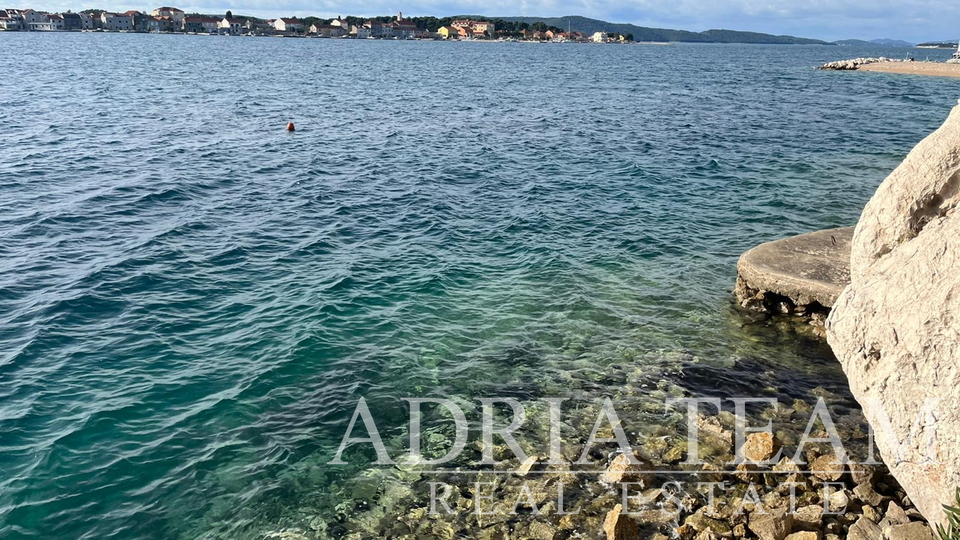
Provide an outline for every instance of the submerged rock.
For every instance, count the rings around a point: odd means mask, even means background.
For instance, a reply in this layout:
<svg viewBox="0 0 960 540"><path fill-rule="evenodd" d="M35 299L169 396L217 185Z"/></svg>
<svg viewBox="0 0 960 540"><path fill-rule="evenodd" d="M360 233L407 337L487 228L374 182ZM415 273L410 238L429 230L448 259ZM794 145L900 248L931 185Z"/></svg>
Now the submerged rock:
<svg viewBox="0 0 960 540"><path fill-rule="evenodd" d="M922 514L933 523L944 519L941 504L953 504L954 491L960 483L960 410L955 405L960 402L960 273L960 217L955 210L960 200L960 107L956 107L940 128L917 145L879 188L862 213L851 247L851 283L838 298L827 324L829 342L845 370L852 390L876 434L877 448L893 474ZM928 459L934 428L937 445L935 459ZM936 407L925 400L941 400ZM887 436L886 425L894 432Z"/></svg>
<svg viewBox="0 0 960 540"><path fill-rule="evenodd" d="M618 454L613 460L604 473L600 477L601 481L610 484L614 484L624 482L641 482L645 487L649 486L653 478L651 471L653 467L648 461L638 456L634 456L635 463L631 463L629 457L625 454Z"/></svg>

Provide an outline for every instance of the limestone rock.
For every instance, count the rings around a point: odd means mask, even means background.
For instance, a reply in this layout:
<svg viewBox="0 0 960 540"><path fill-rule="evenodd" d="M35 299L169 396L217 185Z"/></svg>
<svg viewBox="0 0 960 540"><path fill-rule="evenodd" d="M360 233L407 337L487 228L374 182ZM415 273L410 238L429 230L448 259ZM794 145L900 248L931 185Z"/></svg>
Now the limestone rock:
<svg viewBox="0 0 960 540"><path fill-rule="evenodd" d="M524 460L516 471L517 476L524 477L529 473L538 460L538 456L529 456Z"/></svg>
<svg viewBox="0 0 960 540"><path fill-rule="evenodd" d="M881 516L877 510L873 507L868 505L864 505L861 509L862 515L870 520L879 524L881 520Z"/></svg>
<svg viewBox="0 0 960 540"><path fill-rule="evenodd" d="M708 531L725 536L730 535L732 530L730 524L723 520L709 517L706 514L706 508L703 507L695 513L687 517L684 523L699 532Z"/></svg>
<svg viewBox="0 0 960 540"><path fill-rule="evenodd" d="M836 512L843 513L850 504L850 499L846 490L838 490L830 495L828 498L828 505L831 512Z"/></svg>
<svg viewBox="0 0 960 540"><path fill-rule="evenodd" d="M618 504L610 511L607 514L603 524L603 529L606 535L607 540L636 540L639 536L639 526L629 516L621 514L622 510L622 505Z"/></svg>
<svg viewBox="0 0 960 540"><path fill-rule="evenodd" d="M884 530L884 534L888 540L934 540L933 534L930 528L926 523L918 522L913 522L905 524L892 526Z"/></svg>
<svg viewBox="0 0 960 540"><path fill-rule="evenodd" d="M960 107L956 107L941 127L917 145L881 185L865 207L856 228L851 249L851 277L853 282L866 277L875 263L918 237L926 226L942 218L960 203Z"/></svg>
<svg viewBox="0 0 960 540"><path fill-rule="evenodd" d="M850 527L847 538L849 540L883 540L883 535L882 531L876 523L862 516L855 524Z"/></svg>
<svg viewBox="0 0 960 540"><path fill-rule="evenodd" d="M698 420L698 429L700 434L705 436L715 438L720 444L717 446L724 446L730 448L733 442L733 433L722 426L719 419L714 416L699 415Z"/></svg>
<svg viewBox="0 0 960 540"><path fill-rule="evenodd" d="M854 59L836 61L823 64L816 69L825 70L843 71L848 70L857 70L860 66L888 61L888 59L884 57L874 58L865 58L862 57Z"/></svg>
<svg viewBox="0 0 960 540"><path fill-rule="evenodd" d="M793 516L786 509L780 508L778 509L771 509L765 513L758 511L753 512L750 516L748 526L750 530L762 540L783 540L793 527Z"/></svg>
<svg viewBox="0 0 960 540"><path fill-rule="evenodd" d="M905 524L910 522L910 518L902 508L894 502L892 501L888 504L888 508L883 520L880 524L882 529L883 528L888 526Z"/></svg>
<svg viewBox="0 0 960 540"><path fill-rule="evenodd" d="M883 501L883 497L875 491L872 487L867 484L862 484L857 486L853 489L853 493L856 498L865 503L872 506L879 506Z"/></svg>
<svg viewBox="0 0 960 540"><path fill-rule="evenodd" d="M850 462L847 466L851 479L855 485L866 484L873 485L878 475L876 466Z"/></svg>
<svg viewBox="0 0 960 540"><path fill-rule="evenodd" d="M793 533L787 536L784 540L820 540L821 536L819 531L803 531L799 532Z"/></svg>
<svg viewBox="0 0 960 540"><path fill-rule="evenodd" d="M767 432L759 432L748 435L742 448L742 455L748 460L755 462L761 462L769 460L774 457L780 448L780 443L775 436Z"/></svg>
<svg viewBox="0 0 960 540"><path fill-rule="evenodd" d="M893 474L925 518L934 523L943 521L942 503L953 504L954 489L960 484L960 409L952 405L960 402L960 277L960 214L955 210L960 201L960 107L956 107L942 127L918 144L879 188L865 208L856 229L851 249L851 283L839 297L827 322L828 340L846 372L852 390L876 434L877 449ZM936 460L928 460L927 442L933 434L921 415L927 399L942 399L936 410ZM895 437L884 437L883 425L888 417Z"/></svg>
<svg viewBox="0 0 960 540"><path fill-rule="evenodd" d="M529 533L528 533L531 540L553 540L558 531L557 528L550 524L538 521L530 523Z"/></svg>
<svg viewBox="0 0 960 540"><path fill-rule="evenodd" d="M623 482L642 482L645 487L649 485L653 479L652 466L648 461L638 456L634 456L636 463L631 463L626 454L618 454L612 461L605 472L601 476L601 481L611 484Z"/></svg>
<svg viewBox="0 0 960 540"><path fill-rule="evenodd" d="M840 479L843 475L846 467L841 463L832 455L825 455L819 457L812 462L810 466L810 471L818 478L822 480L834 482Z"/></svg>
<svg viewBox="0 0 960 540"><path fill-rule="evenodd" d="M794 522L795 528L806 531L818 531L821 529L824 511L822 505L809 505L797 509L794 515Z"/></svg>

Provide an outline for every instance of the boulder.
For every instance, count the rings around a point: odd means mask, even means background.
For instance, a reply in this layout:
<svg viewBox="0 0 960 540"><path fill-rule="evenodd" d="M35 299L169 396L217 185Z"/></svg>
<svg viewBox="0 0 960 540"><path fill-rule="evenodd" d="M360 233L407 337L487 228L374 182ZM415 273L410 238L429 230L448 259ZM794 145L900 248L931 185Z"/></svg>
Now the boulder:
<svg viewBox="0 0 960 540"><path fill-rule="evenodd" d="M842 364L850 385L876 435L876 446L891 472L926 519L936 524L944 519L942 504L953 504L954 489L960 484L960 410L953 405L960 402L960 285L960 216L955 209L960 201L960 107L956 107L940 128L917 145L880 187L864 209L851 244L851 283L840 295L827 322L828 341ZM935 410L935 459L929 459L928 442L934 433L921 414L928 399L942 400ZM885 436L887 424L895 436Z"/></svg>

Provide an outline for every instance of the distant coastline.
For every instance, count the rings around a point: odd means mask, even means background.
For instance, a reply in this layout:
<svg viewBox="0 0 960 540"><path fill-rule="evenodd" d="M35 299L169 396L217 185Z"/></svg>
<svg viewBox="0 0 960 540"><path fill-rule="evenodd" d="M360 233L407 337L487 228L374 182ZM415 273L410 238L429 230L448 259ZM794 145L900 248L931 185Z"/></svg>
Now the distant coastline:
<svg viewBox="0 0 960 540"><path fill-rule="evenodd" d="M834 45L826 41L790 36L718 29L703 32L643 27L576 16L545 18L466 16L437 18L428 16L405 18L401 12L394 16L364 17L351 16L328 19L316 17L284 17L269 19L233 14L229 11L224 14L187 13L175 7L161 7L148 11L131 10L123 13L114 13L99 9L85 9L80 12L50 13L29 8L0 10L0 31L87 31L202 34L373 39L424 39L447 40L622 43L637 42L656 44L672 43L805 44Z"/></svg>

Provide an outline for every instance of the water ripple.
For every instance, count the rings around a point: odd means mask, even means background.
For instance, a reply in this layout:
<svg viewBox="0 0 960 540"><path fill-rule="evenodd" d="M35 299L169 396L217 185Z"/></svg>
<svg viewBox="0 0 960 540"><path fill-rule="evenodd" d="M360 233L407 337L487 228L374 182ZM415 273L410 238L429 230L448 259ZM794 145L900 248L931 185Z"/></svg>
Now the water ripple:
<svg viewBox="0 0 960 540"><path fill-rule="evenodd" d="M585 47L204 38L188 36L5 33L3 45L33 54L18 56L19 76L0 80L0 299L0 538L252 538L267 528L304 517L318 492L348 488L353 472L323 467L360 395L368 396L386 440L401 440L405 418L400 397L452 395L464 400L481 395L596 397L619 389L635 368L649 385L685 375L690 393L708 380L751 381L757 360L790 367L798 382L790 397L843 377L821 344L784 352L776 331L745 325L729 305L736 256L758 242L811 229L851 224L875 187L912 145L940 123L956 96L951 81L816 72L809 67L834 59L836 48L735 46ZM289 119L299 126L293 135L281 129Z"/></svg>

